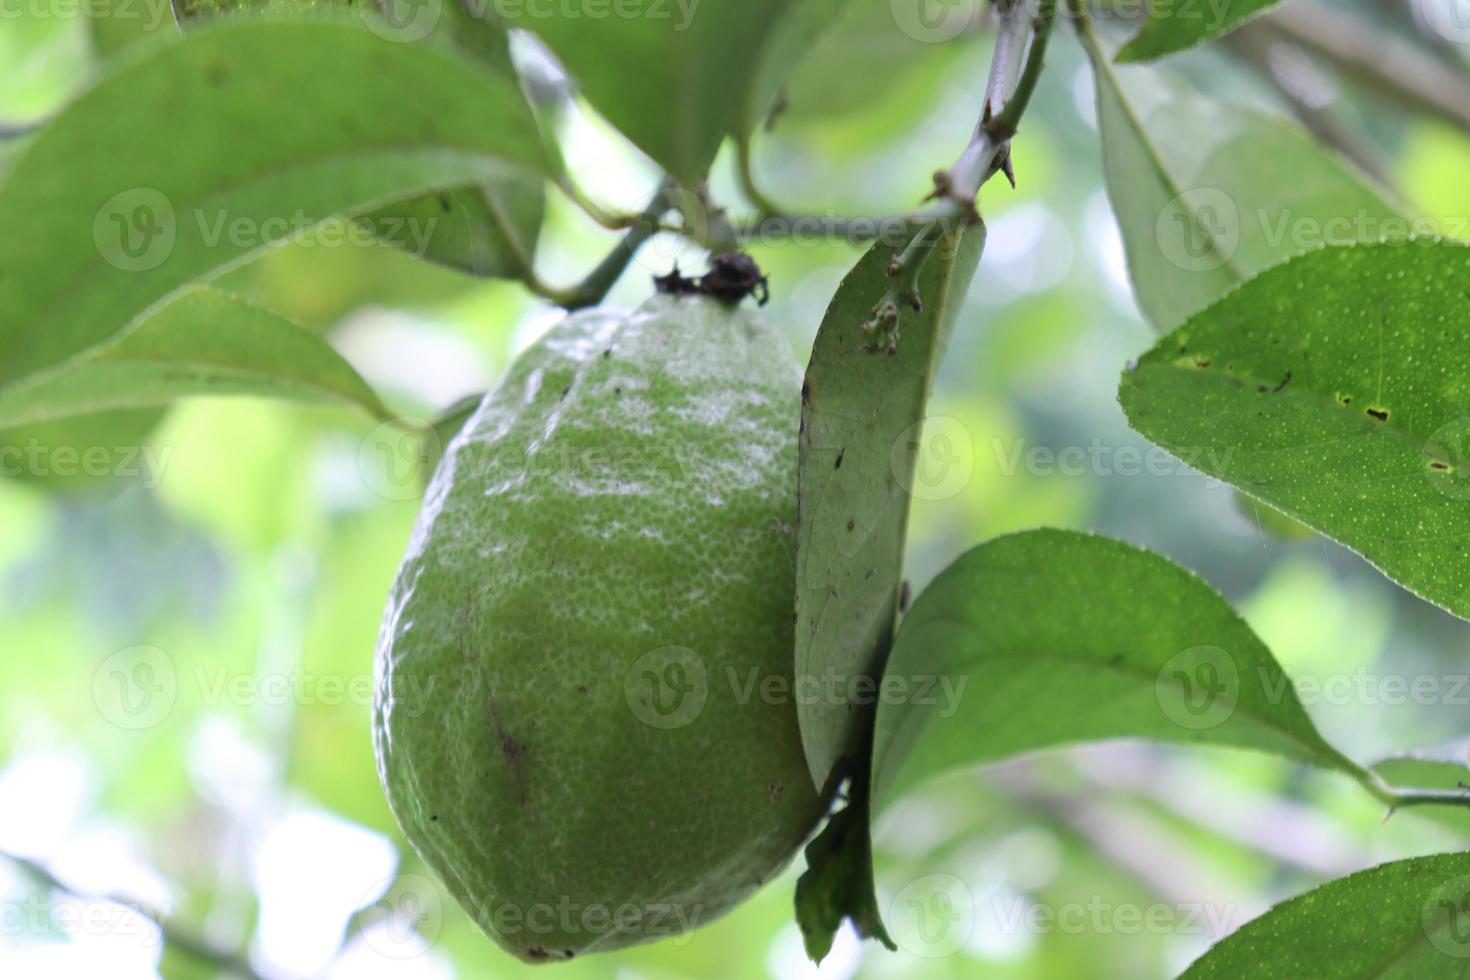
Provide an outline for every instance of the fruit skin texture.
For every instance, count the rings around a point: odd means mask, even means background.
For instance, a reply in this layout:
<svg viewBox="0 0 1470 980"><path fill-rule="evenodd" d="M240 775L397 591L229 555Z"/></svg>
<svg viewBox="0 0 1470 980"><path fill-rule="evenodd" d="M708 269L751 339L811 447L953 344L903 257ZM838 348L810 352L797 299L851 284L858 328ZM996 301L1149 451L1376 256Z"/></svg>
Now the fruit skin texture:
<svg viewBox="0 0 1470 980"><path fill-rule="evenodd" d="M782 869L824 811L804 762L792 697L797 447L800 373L781 339L756 316L705 298L658 296L637 311L571 315L523 355L449 446L433 480L390 600L378 647L374 732L380 778L404 834L485 932L517 957L539 962L652 941L704 924L735 906ZM760 684L774 677L786 685L783 697L763 697Z"/></svg>

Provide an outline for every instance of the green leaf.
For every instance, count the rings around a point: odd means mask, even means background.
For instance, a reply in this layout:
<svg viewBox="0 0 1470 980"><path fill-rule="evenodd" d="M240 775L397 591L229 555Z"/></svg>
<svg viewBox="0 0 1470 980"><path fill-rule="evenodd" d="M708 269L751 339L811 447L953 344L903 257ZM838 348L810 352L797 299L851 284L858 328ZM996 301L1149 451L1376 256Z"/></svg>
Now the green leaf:
<svg viewBox="0 0 1470 980"><path fill-rule="evenodd" d="M1004 537L974 548L942 573L920 596L900 629L880 690L873 770L876 802L888 802L927 777L1024 753L1083 741L1125 738L1255 749L1364 779L1363 771L1323 741L1271 653L1227 602L1199 578L1158 555L1109 539L1067 531L1043 530Z"/></svg>
<svg viewBox="0 0 1470 980"><path fill-rule="evenodd" d="M475 187L441 191L380 209L360 219L378 238L415 255L478 277L520 278L531 268L544 217L545 201L544 183L540 178L508 177Z"/></svg>
<svg viewBox="0 0 1470 980"><path fill-rule="evenodd" d="M1470 968L1470 854L1446 854L1390 863L1340 879L1280 904L1217 944L1183 974L1181 980L1273 980L1284 977L1308 977L1318 980L1463 980Z"/></svg>
<svg viewBox="0 0 1470 980"><path fill-rule="evenodd" d="M78 99L35 137L0 187L0 307L7 315L0 327L0 385L51 368L115 336L137 317L179 288L335 216L362 212L428 189L535 171L545 165L536 128L518 88L463 61L415 44L396 43L361 28L333 22L250 22L205 30L129 62ZM323 65L351 84L323 84Z"/></svg>
<svg viewBox="0 0 1470 980"><path fill-rule="evenodd" d="M388 244L400 247L418 257L479 277L520 278L530 269L543 222L545 203L544 181L540 177L508 176L481 184L441 191L393 204L362 217L363 226ZM427 40L449 53L460 52L514 85L520 85L509 52L507 33L496 23L474 18L456 0L438 0L424 9L435 16ZM191 32L209 24L214 17L300 19L301 9L285 0L208 0L179 3L179 16ZM354 5L358 0L328 0L326 8ZM370 1L361 8L363 17L376 17L376 7ZM405 30L413 31L412 11L406 11Z"/></svg>
<svg viewBox="0 0 1470 980"><path fill-rule="evenodd" d="M947 234L923 269L919 284L924 312L905 314L896 357L866 353L860 329L893 284L887 272L895 250L876 244L842 281L819 330L804 384L799 479L796 675L823 684L835 677L845 691L857 677L879 675L890 645L899 598L901 565L920 430L936 366L977 266L986 236L982 225ZM853 705L810 697L797 704L803 740L815 785L825 787L840 759L850 754L869 719Z"/></svg>
<svg viewBox="0 0 1470 980"><path fill-rule="evenodd" d="M1470 381L1470 246L1421 240L1332 248L1308 254L1266 272L1165 338L1123 377L1119 398L1132 427L1195 468L1219 478L1356 551L1401 585L1463 618L1470 618Z"/></svg>
<svg viewBox="0 0 1470 980"><path fill-rule="evenodd" d="M379 419L392 417L366 382L325 341L274 314L217 289L198 287L189 289L107 345L59 368L0 390L0 426L14 426L116 409L163 405L189 395L258 395L318 402L337 402L358 406Z"/></svg>
<svg viewBox="0 0 1470 980"><path fill-rule="evenodd" d="M1280 0L1215 0L1191 3L1184 0L1150 0L1150 11L1140 32L1118 53L1117 60L1121 62L1149 61L1202 44L1226 34L1248 19L1275 5Z"/></svg>
<svg viewBox="0 0 1470 980"><path fill-rule="evenodd" d="M1267 267L1326 242L1343 243L1409 232L1405 218L1362 176L1289 121L1259 111L1218 103L1188 90L1171 77L1147 68L1116 69L1095 41L1088 46L1096 81L1098 114L1108 190L1126 248L1131 281L1142 313L1160 332L1167 330Z"/></svg>
<svg viewBox="0 0 1470 980"><path fill-rule="evenodd" d="M769 118L781 99L787 80L825 31L834 24L851 4L853 0L799 0L788 5L778 17L775 28L762 49L757 68L751 82L744 115L739 127L742 134L753 132Z"/></svg>
<svg viewBox="0 0 1470 980"><path fill-rule="evenodd" d="M536 33L555 52L578 83L589 102L650 157L687 187L701 183L726 134L736 129L746 108L745 98L760 63L760 53L787 0L622 0L614 5L570 3L548 9L544 5L495 2L490 8L506 25Z"/></svg>
<svg viewBox="0 0 1470 980"><path fill-rule="evenodd" d="M1397 756L1382 760L1372 766L1372 771L1391 786L1433 790L1465 790L1467 806L1463 809L1444 806L1416 808L1413 812L1470 839L1470 757L1464 745L1456 750L1428 754Z"/></svg>
<svg viewBox="0 0 1470 980"><path fill-rule="evenodd" d="M891 951L898 950L883 925L874 884L869 805L866 798L851 804L832 816L824 830L808 844L804 853L808 869L799 877L795 890L795 913L807 955L819 964L827 955L844 919L850 919L859 937L876 939Z"/></svg>

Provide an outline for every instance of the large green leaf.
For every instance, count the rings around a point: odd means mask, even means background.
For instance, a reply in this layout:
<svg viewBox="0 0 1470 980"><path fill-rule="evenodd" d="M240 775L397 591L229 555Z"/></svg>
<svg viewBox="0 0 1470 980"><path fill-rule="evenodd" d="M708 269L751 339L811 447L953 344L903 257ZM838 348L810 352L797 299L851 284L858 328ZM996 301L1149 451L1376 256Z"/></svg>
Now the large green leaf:
<svg viewBox="0 0 1470 980"><path fill-rule="evenodd" d="M212 287L196 287L186 291L112 342L60 367L0 390L0 428L118 409L162 405L187 395L244 394L352 404L383 420L391 416L373 391L348 363L323 340L272 313Z"/></svg>
<svg viewBox="0 0 1470 980"><path fill-rule="evenodd" d="M1308 254L1266 272L1166 337L1124 375L1119 397L1132 427L1199 470L1225 481L1358 552L1402 586L1464 618L1470 618L1470 348L1470 246L1422 240L1332 248Z"/></svg>
<svg viewBox="0 0 1470 980"><path fill-rule="evenodd" d="M873 707L862 686L881 675L901 602L901 565L924 414L934 374L983 251L986 229L981 224L943 234L917 282L922 311L904 316L895 355L869 353L861 328L891 294L893 248L876 244L841 283L819 330L803 387L798 492L798 566L796 608L796 683L800 689L824 692L824 696L798 698L798 714L809 767L817 788L835 792L842 779L848 780L847 805L806 848L808 867L796 886L796 916L809 957L822 961L844 920L850 920L860 937L877 939L893 950L878 910L872 867L868 765L873 740Z"/></svg>
<svg viewBox="0 0 1470 980"><path fill-rule="evenodd" d="M921 595L904 621L887 666L879 699L874 758L875 800L887 801L934 774L1077 742L1127 737L1255 749L1359 777L1362 770L1323 741L1271 653L1227 602L1199 578L1160 556L1107 538L1045 529L1003 537L973 549L940 575Z"/></svg>
<svg viewBox="0 0 1470 980"><path fill-rule="evenodd" d="M404 249L417 256L479 277L520 278L530 269L544 217L545 197L544 180L538 176L511 175L471 186L444 190L388 205L362 217L364 226L387 243ZM456 0L398 11L400 21L378 21L377 6L369 0L330 0L315 12L358 5L360 15L380 30L405 32L405 41L416 37L419 30L429 31L423 40L450 52L463 53L513 85L519 84L508 47L507 35L497 22L475 18ZM181 23L192 31L208 25L215 17L256 18L300 18L302 10L286 0L181 0L176 6ZM415 15L426 17L422 27L416 27Z"/></svg>
<svg viewBox="0 0 1470 980"><path fill-rule="evenodd" d="M1276 980L1288 977L1334 980L1463 980L1470 972L1470 854L1447 854L1395 862L1339 879L1282 903L1221 941L1185 972L1180 980Z"/></svg>
<svg viewBox="0 0 1470 980"><path fill-rule="evenodd" d="M1275 5L1280 0L1194 0L1150 0L1150 9L1144 24L1138 33L1116 56L1120 62L1147 61L1190 48L1218 37L1230 31L1247 19Z"/></svg>
<svg viewBox="0 0 1470 980"><path fill-rule="evenodd" d="M783 0L625 0L613 5L597 0L570 0L562 5L493 3L489 7L508 26L522 28L540 36L565 64L590 102L639 147L687 187L701 183L726 134L735 130L744 114L747 94L760 64L759 54L788 4Z"/></svg>
<svg viewBox="0 0 1470 980"><path fill-rule="evenodd" d="M1168 76L1146 67L1116 69L1094 42L1089 46L1096 81L1098 113L1108 190L1126 248L1130 275L1141 311L1159 331L1168 330L1256 273L1289 257L1328 242L1339 244L1408 232L1406 220L1363 176L1318 144L1298 126L1276 116L1207 99Z"/></svg>
<svg viewBox="0 0 1470 980"><path fill-rule="evenodd" d="M0 307L7 314L0 326L0 385L51 368L110 338L179 288L337 215L360 212L432 188L488 180L545 166L536 127L518 87L451 55L413 44L395 43L358 26L314 21L241 23L203 31L130 62L83 95L35 137L0 187ZM324 84L323 67L351 84Z"/></svg>
<svg viewBox="0 0 1470 980"><path fill-rule="evenodd" d="M857 678L878 676L891 642L899 598L901 563L921 428L935 368L979 260L985 237L983 225L947 234L923 270L918 287L925 303L922 313L905 313L896 356L868 353L860 329L894 283L887 273L895 251L882 243L875 245L843 280L819 329L803 389L799 485L796 665L797 683L850 692ZM841 698L801 698L798 707L803 741L815 784L824 787L842 758L851 754L870 710Z"/></svg>

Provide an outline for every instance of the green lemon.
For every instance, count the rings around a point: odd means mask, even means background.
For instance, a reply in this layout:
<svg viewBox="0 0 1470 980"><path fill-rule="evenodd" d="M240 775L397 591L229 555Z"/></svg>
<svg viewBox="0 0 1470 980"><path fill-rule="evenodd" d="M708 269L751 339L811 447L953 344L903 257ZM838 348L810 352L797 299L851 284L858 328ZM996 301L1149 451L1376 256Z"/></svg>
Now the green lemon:
<svg viewBox="0 0 1470 980"><path fill-rule="evenodd" d="M485 932L518 957L539 962L647 942L695 928L731 909L782 869L823 812L803 759L792 688L799 371L780 339L759 317L704 298L659 296L638 310L571 315L524 354L446 449L391 595L379 644L374 734L382 782L405 835Z"/></svg>

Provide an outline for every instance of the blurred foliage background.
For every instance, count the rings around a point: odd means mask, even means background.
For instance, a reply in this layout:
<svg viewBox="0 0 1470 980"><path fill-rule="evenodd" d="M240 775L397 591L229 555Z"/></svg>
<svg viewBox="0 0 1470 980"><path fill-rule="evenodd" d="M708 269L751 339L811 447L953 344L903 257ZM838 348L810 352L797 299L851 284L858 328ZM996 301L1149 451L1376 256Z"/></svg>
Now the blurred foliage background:
<svg viewBox="0 0 1470 980"><path fill-rule="evenodd" d="M252 400L199 399L163 412L133 412L0 435L11 452L0 502L0 849L22 861L0 861L0 975L11 977L214 977L222 965L188 951L190 942L239 956L264 977L515 977L526 971L481 938L402 843L379 789L369 738L372 656L382 604L418 506L419 453L398 434L350 412ZM1158 550L1197 571L1234 601L1292 675L1323 734L1361 760L1450 741L1465 730L1468 626L1403 593L1354 556L1319 538L1278 538L1271 518L1134 437L1114 401L1119 370L1152 342L1136 311L1101 179L1089 77L1072 39L1062 36L1015 152L1019 189L992 184L983 199L990 244L941 373L925 457L914 512L909 574L916 590L971 544L1038 524L1092 529ZM1172 977L1223 931L1319 881L1387 860L1464 846L1466 827L1407 813L1390 819L1353 784L1264 757L1117 744L1046 755L947 780L899 804L878 822L878 877L899 954L843 936L820 971L805 960L791 914L792 872L731 916L673 942L555 967L571 977ZM882 3L859 3L798 73L782 116L756 147L758 177L769 196L807 212L883 213L910 208L970 134L991 42L982 32L937 46L905 37ZM473 280L384 247L317 247L305 240L229 273L224 284L322 332L404 414L420 418L493 384L514 356L560 315L513 284ZM75 4L30 0L0 20L0 125L40 120L100 71L88 22ZM1372 135L1395 186L1419 212L1450 219L1470 213L1470 144L1459 134L1394 111L1346 85L1332 108ZM857 248L808 242L753 246L773 285L769 314L804 358L826 304ZM623 209L644 203L658 176L590 112L572 112L563 125L569 163L595 197ZM538 260L545 279L571 283L613 240L555 195ZM955 941L937 958L904 916L906 889L937 874L963 882ZM1270 85L1210 48L1169 63L1215 96L1284 111ZM702 269L702 257L676 240L657 239L631 268L609 302L635 305L674 262ZM163 944L156 925L99 896L128 896L158 910L176 940ZM1435 698L1397 697L1391 679L1435 679ZM740 200L728 157L713 188L719 201ZM65 446L109 463L88 473L65 465Z"/></svg>

